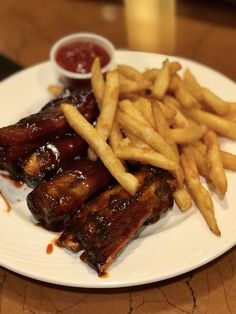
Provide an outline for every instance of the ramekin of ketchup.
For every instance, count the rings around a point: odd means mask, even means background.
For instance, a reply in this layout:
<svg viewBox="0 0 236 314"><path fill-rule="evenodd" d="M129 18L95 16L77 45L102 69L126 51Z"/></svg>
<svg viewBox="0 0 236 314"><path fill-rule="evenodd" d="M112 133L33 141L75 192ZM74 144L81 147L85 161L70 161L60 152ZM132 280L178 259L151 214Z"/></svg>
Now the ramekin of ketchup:
<svg viewBox="0 0 236 314"><path fill-rule="evenodd" d="M112 43L107 39L103 37L96 34L90 33L77 33L62 38L55 43L52 47L50 54L50 59L52 63L56 69L59 75L68 79L89 79L91 76L91 67L93 62L96 57L100 57L102 72L105 72L112 67L112 65L114 62L114 57L115 49Z"/></svg>

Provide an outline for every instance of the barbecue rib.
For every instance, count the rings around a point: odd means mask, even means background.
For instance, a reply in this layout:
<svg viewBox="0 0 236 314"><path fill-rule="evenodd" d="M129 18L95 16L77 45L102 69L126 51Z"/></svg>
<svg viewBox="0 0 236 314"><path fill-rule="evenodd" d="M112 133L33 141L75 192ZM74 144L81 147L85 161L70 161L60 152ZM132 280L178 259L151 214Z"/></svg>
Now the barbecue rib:
<svg viewBox="0 0 236 314"><path fill-rule="evenodd" d="M82 89L71 92L67 92L60 97L51 101L42 108L42 110L37 113L22 119L17 123L6 127L0 128L0 168L9 171L14 177L24 179L21 172L18 164L18 159L22 159L26 154L33 153L35 149L53 139L58 138L71 131L71 129L64 116L59 105L64 102L70 103L77 107L80 112L85 116L88 121L93 122L96 118L98 114L98 110L96 102L92 92L87 86Z"/></svg>
<svg viewBox="0 0 236 314"><path fill-rule="evenodd" d="M80 90L80 93L72 92L69 96L65 97L61 97L53 100L43 107L42 110L37 113L22 119L17 123L0 129L0 146L7 146L19 143L25 143L32 140L45 137L47 138L54 134L58 135L64 133L70 129L69 125L66 120L64 115L61 110L60 104L64 102L72 104L77 107L80 112L90 121L93 121L96 117L98 113L96 103L92 92L87 90Z"/></svg>
<svg viewBox="0 0 236 314"><path fill-rule="evenodd" d="M100 161L93 162L87 159L77 159L79 160L74 160L72 166L63 171L48 181L42 181L27 197L27 204L35 219L43 225L46 229L54 231L63 231L73 211L79 207L85 200L106 188L111 180L111 176L107 169L103 165Z"/></svg>
<svg viewBox="0 0 236 314"><path fill-rule="evenodd" d="M34 187L43 179L48 179L56 174L59 170L67 167L74 157L79 157L85 156L87 147L87 143L78 135L73 132L70 132L58 138L58 137L40 146L31 154L24 156L23 160L20 163L23 173L24 180L29 187Z"/></svg>
<svg viewBox="0 0 236 314"><path fill-rule="evenodd" d="M85 250L80 258L97 271L100 276L107 268L124 247L134 236L140 227L146 222L153 222L157 220L164 211L173 206L173 202L172 193L175 188L175 181L168 172L151 167L143 167L137 174L140 184L140 188L133 198L120 185L116 186L104 192L94 199L82 205L79 209L75 211L70 223L64 232L58 240L58 245L77 253L81 249Z"/></svg>

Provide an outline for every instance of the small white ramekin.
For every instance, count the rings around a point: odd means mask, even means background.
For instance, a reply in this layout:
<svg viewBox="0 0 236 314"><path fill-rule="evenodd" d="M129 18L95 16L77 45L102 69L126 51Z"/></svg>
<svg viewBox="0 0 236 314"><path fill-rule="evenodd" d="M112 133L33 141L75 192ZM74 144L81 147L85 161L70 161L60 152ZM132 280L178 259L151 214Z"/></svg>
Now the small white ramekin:
<svg viewBox="0 0 236 314"><path fill-rule="evenodd" d="M115 47L113 45L109 40L102 36L93 33L89 33L81 32L82 33L77 33L66 36L58 40L52 47L50 51L50 60L58 75L60 77L68 79L82 80L91 78L91 72L87 73L77 73L69 71L61 67L58 63L56 59L56 54L59 48L65 45L66 44L79 40L92 42L100 46L109 54L110 58L110 62L101 69L103 73L110 69L114 66L115 51Z"/></svg>

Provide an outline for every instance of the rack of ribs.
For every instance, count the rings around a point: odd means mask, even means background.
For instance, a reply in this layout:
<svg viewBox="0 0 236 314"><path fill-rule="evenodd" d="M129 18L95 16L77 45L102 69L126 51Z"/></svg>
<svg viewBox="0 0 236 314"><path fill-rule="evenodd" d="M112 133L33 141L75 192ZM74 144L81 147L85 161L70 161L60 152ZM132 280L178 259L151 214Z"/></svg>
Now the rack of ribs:
<svg viewBox="0 0 236 314"><path fill-rule="evenodd" d="M39 146L34 152L23 157L23 159L19 161L19 163L23 173L24 181L30 187L34 188L38 183L44 179L48 179L52 177L57 173L63 169L67 168L72 161L76 157L82 157L86 155L88 145L81 137L73 132L69 132L64 135L51 140L44 144Z"/></svg>
<svg viewBox="0 0 236 314"><path fill-rule="evenodd" d="M16 124L0 128L0 168L9 171L12 176L24 180L24 176L21 172L21 167L18 161L22 163L22 159L28 154L32 154L37 150L39 146L46 144L49 141L55 141L57 138L57 145L60 146L60 137L62 137L62 141L61 146L68 147L65 140L65 133L72 132L70 127L66 120L64 115L61 110L60 105L64 102L69 103L77 107L80 112L85 116L88 121L93 122L96 118L98 114L98 108L93 94L90 88L86 87L72 92L68 91L63 94L58 98L51 101L42 108L39 112L22 119L18 122ZM78 147L82 140L77 137L78 141ZM74 148L76 145L76 139L74 139Z"/></svg>
<svg viewBox="0 0 236 314"><path fill-rule="evenodd" d="M53 178L48 181L43 181L33 190L27 195L27 204L35 219L44 227L49 230L56 231L63 231L67 223L70 219L72 212L76 209L87 199L93 196L106 188L109 184L111 180L111 175L99 160L95 162L88 159L75 159L70 167L64 170Z"/></svg>
<svg viewBox="0 0 236 314"><path fill-rule="evenodd" d="M173 206L173 201L172 194L176 187L176 183L172 176L166 171L151 167L143 167L136 175L140 183L140 187L134 197L129 194L119 185L116 186L102 193L94 199L85 203L75 211L71 220L63 233L57 241L59 246L66 248L74 252L78 252L80 250L84 250L81 256L81 260L85 262L97 271L99 275L103 274L107 268L126 245L135 235L141 226L145 223L151 223L155 221L166 211Z"/></svg>

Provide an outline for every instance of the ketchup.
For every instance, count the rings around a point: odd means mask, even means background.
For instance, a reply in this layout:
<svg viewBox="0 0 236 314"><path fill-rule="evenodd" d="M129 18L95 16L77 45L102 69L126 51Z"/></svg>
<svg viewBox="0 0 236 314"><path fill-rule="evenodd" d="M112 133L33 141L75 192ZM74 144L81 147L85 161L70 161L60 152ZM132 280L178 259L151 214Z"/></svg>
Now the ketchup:
<svg viewBox="0 0 236 314"><path fill-rule="evenodd" d="M91 67L93 62L96 57L100 58L101 67L107 65L110 60L110 57L107 51L100 46L92 42L86 41L74 41L60 47L56 54L56 60L61 67L69 71L77 73L83 74L87 73L91 71Z"/></svg>

